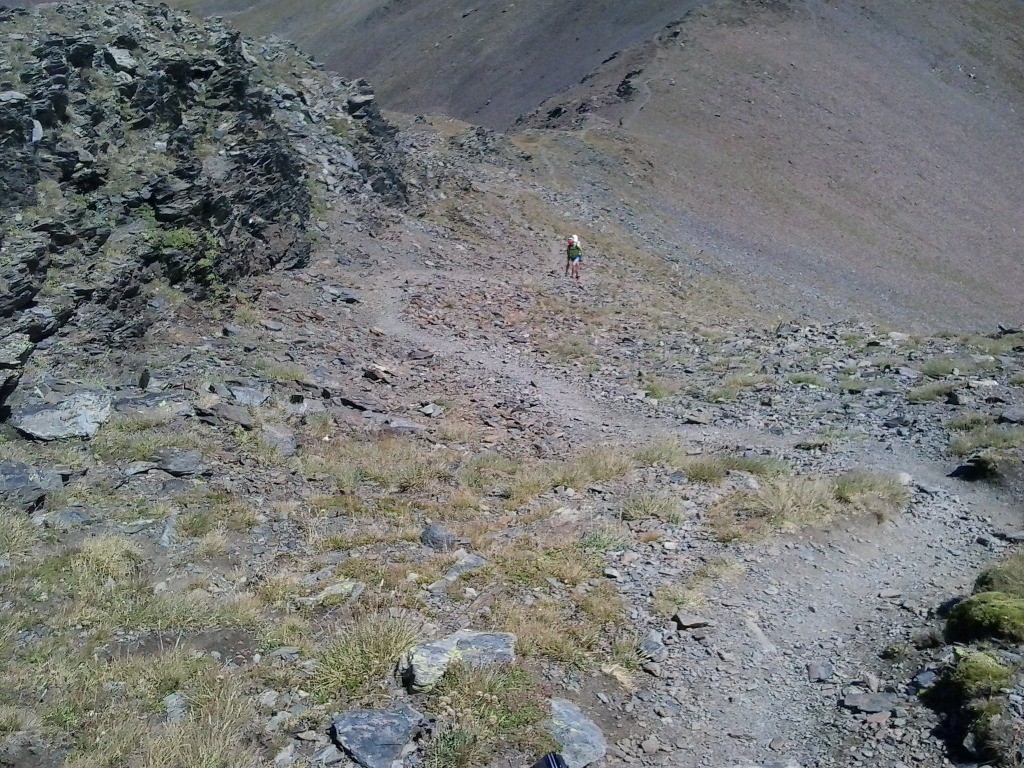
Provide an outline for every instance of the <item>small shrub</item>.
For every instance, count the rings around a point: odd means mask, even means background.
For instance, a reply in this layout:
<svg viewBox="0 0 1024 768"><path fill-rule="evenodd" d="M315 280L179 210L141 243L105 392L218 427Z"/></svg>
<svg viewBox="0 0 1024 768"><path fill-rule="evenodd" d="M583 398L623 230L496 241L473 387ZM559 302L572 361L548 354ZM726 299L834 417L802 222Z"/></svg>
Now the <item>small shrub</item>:
<svg viewBox="0 0 1024 768"><path fill-rule="evenodd" d="M790 376L789 379L790 383L797 385L806 385L821 388L827 384L824 379L818 375L806 373L798 373Z"/></svg>
<svg viewBox="0 0 1024 768"><path fill-rule="evenodd" d="M934 382L919 386L910 390L907 396L909 402L917 404L934 401L955 391L958 387L955 383Z"/></svg>
<svg viewBox="0 0 1024 768"><path fill-rule="evenodd" d="M983 696L991 696L1007 685L1013 677L1013 672L988 653L980 652L968 652L959 661L952 676L952 681L964 699L971 699Z"/></svg>
<svg viewBox="0 0 1024 768"><path fill-rule="evenodd" d="M1024 598L1000 592L981 592L970 597L956 605L949 614L946 627L948 636L954 641L969 641L993 637L1018 642L1024 642Z"/></svg>
<svg viewBox="0 0 1024 768"><path fill-rule="evenodd" d="M678 388L677 386L658 377L651 376L643 378L642 387L648 397L659 400L667 399L678 393Z"/></svg>
<svg viewBox="0 0 1024 768"><path fill-rule="evenodd" d="M809 525L821 523L831 518L837 510L832 485L825 480L802 478L779 478L770 481L755 491L740 491L711 508L708 513L710 526L717 538L724 541L755 538L766 535L772 529L793 530Z"/></svg>
<svg viewBox="0 0 1024 768"><path fill-rule="evenodd" d="M540 754L553 748L553 742L540 724L550 715L549 706L539 684L525 668L514 666L484 668L463 664L457 664L450 667L436 687L434 699L440 710L438 717L442 722L447 721L428 748L425 765L440 768L471 768L488 763L501 749L510 747Z"/></svg>
<svg viewBox="0 0 1024 768"><path fill-rule="evenodd" d="M909 502L909 491L895 479L864 472L851 472L837 478L834 485L834 496L838 501L874 515L881 521L903 508Z"/></svg>
<svg viewBox="0 0 1024 768"><path fill-rule="evenodd" d="M955 456L966 456L985 449L999 449L1018 448L1024 446L1024 427L1014 426L990 425L975 428L963 434L954 437L949 446L950 453Z"/></svg>
<svg viewBox="0 0 1024 768"><path fill-rule="evenodd" d="M591 530L584 534L580 541L580 546L587 552L602 554L609 551L616 551L628 549L632 542L627 531L621 527L609 525L605 525Z"/></svg>
<svg viewBox="0 0 1024 768"><path fill-rule="evenodd" d="M727 465L722 459L712 456L691 457L679 467L686 475L689 480L693 482L713 484L720 482L727 476Z"/></svg>
<svg viewBox="0 0 1024 768"><path fill-rule="evenodd" d="M972 431L978 428L987 427L993 423L993 419L990 415L977 413L959 415L947 422L945 426L952 431Z"/></svg>
<svg viewBox="0 0 1024 768"><path fill-rule="evenodd" d="M1000 592L1024 598L1024 550L1020 550L1001 559L984 570L976 579L974 587L974 592Z"/></svg>
<svg viewBox="0 0 1024 768"><path fill-rule="evenodd" d="M319 656L316 673L312 681L312 689L322 701L347 700L380 685L394 670L401 656L421 639L422 626L410 616L394 616L379 613L365 614L340 631L338 635L326 645Z"/></svg>
<svg viewBox="0 0 1024 768"><path fill-rule="evenodd" d="M671 468L677 468L687 461L688 455L684 446L677 441L664 440L651 443L638 450L635 455L636 460L645 466L665 466Z"/></svg>
<svg viewBox="0 0 1024 768"><path fill-rule="evenodd" d="M788 472L790 468L784 461L769 456L736 456L723 458L724 465L730 470L745 472L761 477L774 477Z"/></svg>
<svg viewBox="0 0 1024 768"><path fill-rule="evenodd" d="M679 524L683 518L681 507L676 499L666 496L647 493L643 493L627 498L622 505L621 514L623 520L632 521L655 519L663 520L675 524Z"/></svg>

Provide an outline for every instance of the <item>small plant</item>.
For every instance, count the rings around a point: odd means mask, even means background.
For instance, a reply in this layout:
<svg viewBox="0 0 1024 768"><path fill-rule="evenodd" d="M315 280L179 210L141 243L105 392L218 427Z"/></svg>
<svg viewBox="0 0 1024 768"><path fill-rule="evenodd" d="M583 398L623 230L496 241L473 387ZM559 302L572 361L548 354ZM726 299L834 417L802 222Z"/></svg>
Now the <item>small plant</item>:
<svg viewBox="0 0 1024 768"><path fill-rule="evenodd" d="M997 449L1019 448L1024 446L1024 427L1016 426L989 425L975 428L953 438L950 443L949 450L953 456L966 456L985 449Z"/></svg>
<svg viewBox="0 0 1024 768"><path fill-rule="evenodd" d="M577 603L581 611L590 619L600 624L621 624L625 618L625 601L614 584L608 580L595 586L583 596L577 598Z"/></svg>
<svg viewBox="0 0 1024 768"><path fill-rule="evenodd" d="M642 493L627 498L622 505L621 515L623 520L630 521L646 520L652 518L666 521L675 524L679 524L683 518L682 510L677 500L672 497L647 493Z"/></svg>
<svg viewBox="0 0 1024 768"><path fill-rule="evenodd" d="M844 504L875 515L879 521L884 520L905 506L909 499L909 492L896 479L865 472L850 472L836 479L833 491L835 499Z"/></svg>
<svg viewBox="0 0 1024 768"><path fill-rule="evenodd" d="M678 387L656 376L645 376L642 381L642 387L647 396L653 399L662 400L667 399L678 393Z"/></svg>
<svg viewBox="0 0 1024 768"><path fill-rule="evenodd" d="M691 482L706 483L712 484L720 482L726 477L727 469L726 463L720 458L713 456L701 456L689 458L678 467L683 471Z"/></svg>
<svg viewBox="0 0 1024 768"><path fill-rule="evenodd" d="M1000 592L981 592L970 597L959 603L950 611L946 627L947 635L954 641L969 641L993 637L1018 642L1024 642L1024 598Z"/></svg>
<svg viewBox="0 0 1024 768"><path fill-rule="evenodd" d="M600 554L611 551L618 551L628 549L632 542L627 531L619 526L605 525L593 529L584 534L580 541L580 545L585 551Z"/></svg>
<svg viewBox="0 0 1024 768"><path fill-rule="evenodd" d="M370 613L360 617L339 632L322 650L317 663L317 672L312 681L312 689L322 701L345 701L381 685L394 670L401 656L421 639L422 626L410 616L393 616L382 613Z"/></svg>
<svg viewBox="0 0 1024 768"><path fill-rule="evenodd" d="M685 447L677 441L663 440L648 444L636 452L635 459L645 466L663 466L671 468L677 468L687 460L688 455Z"/></svg>
<svg viewBox="0 0 1024 768"><path fill-rule="evenodd" d="M970 413L958 416L947 422L945 426L952 431L972 431L979 428L989 426L993 423L993 419L990 415L979 413Z"/></svg>
<svg viewBox="0 0 1024 768"><path fill-rule="evenodd" d="M435 689L433 700L439 710L438 717L444 725L428 748L425 765L437 768L471 768L488 763L501 748L510 747L542 754L554 747L553 742L540 725L550 714L550 709L539 684L525 668L515 666L484 668L463 664L450 666Z"/></svg>
<svg viewBox="0 0 1024 768"><path fill-rule="evenodd" d="M717 538L724 541L748 539L762 537L773 529L792 530L826 521L834 515L836 508L832 485L825 480L795 477L773 479L755 491L741 491L715 505L708 512L710 525Z"/></svg>
<svg viewBox="0 0 1024 768"><path fill-rule="evenodd" d="M955 391L958 387L957 384L944 382L934 382L919 386L910 390L907 395L908 401L917 404L934 401Z"/></svg>
<svg viewBox="0 0 1024 768"><path fill-rule="evenodd" d="M598 648L601 633L598 627L587 626L573 619L571 612L561 605L549 600L539 600L530 605L516 605L505 610L496 624L496 628L514 633L518 637L517 651L527 658L543 658L577 668L584 668L592 663Z"/></svg>
<svg viewBox="0 0 1024 768"><path fill-rule="evenodd" d="M997 693L1011 682L1013 675L1012 670L1006 667L990 654L982 652L968 652L961 657L952 676L952 681L963 698L968 700L983 696L990 696Z"/></svg>
<svg viewBox="0 0 1024 768"><path fill-rule="evenodd" d="M804 385L821 388L827 384L823 378L815 374L803 373L791 374L789 378L790 383L797 385Z"/></svg>
<svg viewBox="0 0 1024 768"><path fill-rule="evenodd" d="M998 561L984 570L978 577L974 586L974 592L1002 592L1024 598L1024 550L1019 550Z"/></svg>

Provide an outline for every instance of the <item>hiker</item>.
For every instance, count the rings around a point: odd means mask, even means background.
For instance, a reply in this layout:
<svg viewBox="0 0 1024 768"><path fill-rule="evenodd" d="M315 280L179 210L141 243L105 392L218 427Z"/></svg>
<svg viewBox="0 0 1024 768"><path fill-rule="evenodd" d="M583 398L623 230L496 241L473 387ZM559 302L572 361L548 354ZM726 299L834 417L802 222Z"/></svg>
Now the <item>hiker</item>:
<svg viewBox="0 0 1024 768"><path fill-rule="evenodd" d="M567 256L566 265L565 276L571 276L578 282L580 279L580 275L582 259L582 248L581 248L578 235L573 234L567 242L566 255Z"/></svg>

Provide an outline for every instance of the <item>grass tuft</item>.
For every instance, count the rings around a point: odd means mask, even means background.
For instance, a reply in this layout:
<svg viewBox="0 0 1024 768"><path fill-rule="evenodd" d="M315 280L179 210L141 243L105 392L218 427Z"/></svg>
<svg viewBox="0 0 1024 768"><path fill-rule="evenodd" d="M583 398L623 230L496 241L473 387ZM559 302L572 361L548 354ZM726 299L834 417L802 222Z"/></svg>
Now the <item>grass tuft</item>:
<svg viewBox="0 0 1024 768"><path fill-rule="evenodd" d="M362 616L343 629L325 646L320 654L311 688L322 702L345 701L381 686L393 672L401 656L421 639L422 625L410 616L393 616L382 613L370 613Z"/></svg>

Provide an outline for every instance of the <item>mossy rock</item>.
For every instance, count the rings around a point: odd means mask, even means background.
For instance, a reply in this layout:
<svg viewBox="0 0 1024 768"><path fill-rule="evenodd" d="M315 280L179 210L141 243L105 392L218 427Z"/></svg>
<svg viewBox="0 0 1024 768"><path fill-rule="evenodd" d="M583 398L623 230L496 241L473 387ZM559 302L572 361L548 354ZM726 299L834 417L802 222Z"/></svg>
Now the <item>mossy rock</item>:
<svg viewBox="0 0 1024 768"><path fill-rule="evenodd" d="M1024 551L1018 551L1002 559L983 571L976 580L974 589L975 593L988 592L1000 592L1024 598Z"/></svg>
<svg viewBox="0 0 1024 768"><path fill-rule="evenodd" d="M952 676L954 682L964 699L972 699L984 696L991 696L1009 684L1013 677L1013 671L999 662L994 656L983 652L972 651L967 653L960 659Z"/></svg>
<svg viewBox="0 0 1024 768"><path fill-rule="evenodd" d="M989 637L999 638L1024 643L1024 598L1002 592L994 591L976 594L955 606L950 613L946 625L947 634L952 641L967 641Z"/></svg>
<svg viewBox="0 0 1024 768"><path fill-rule="evenodd" d="M965 713L969 718L967 730L973 751L977 757L991 764L1001 766L1013 766L1020 765L1018 756L1024 749L1024 732L1017 717L1004 697L976 700L966 708Z"/></svg>

